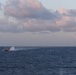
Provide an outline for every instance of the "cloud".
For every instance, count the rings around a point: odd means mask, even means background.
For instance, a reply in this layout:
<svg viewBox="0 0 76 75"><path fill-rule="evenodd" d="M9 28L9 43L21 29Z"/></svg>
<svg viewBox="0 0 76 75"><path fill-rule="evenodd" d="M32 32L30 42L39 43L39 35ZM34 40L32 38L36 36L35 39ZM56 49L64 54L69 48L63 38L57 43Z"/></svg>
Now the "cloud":
<svg viewBox="0 0 76 75"><path fill-rule="evenodd" d="M64 31L68 31L73 32L71 31L76 31L76 17L75 13L76 15L76 10L70 10L61 8L59 11L58 9L58 11L62 17L62 18L57 20L56 22L56 26L57 25Z"/></svg>
<svg viewBox="0 0 76 75"><path fill-rule="evenodd" d="M55 32L62 31L71 32L75 32L76 30L76 10L72 9L67 9L61 8L55 11L51 10L53 11L51 11L43 6L38 0L8 0L8 1L3 7L3 12L4 14L2 18L0 15L0 32L12 32L16 33L19 32L17 33L22 32Z"/></svg>
<svg viewBox="0 0 76 75"><path fill-rule="evenodd" d="M50 32L60 31L60 29L54 24L56 23L54 23L50 20L40 20L42 19L38 20L34 19L29 20L31 19L25 19L23 20L19 19L15 19L9 20L9 23L6 17L6 20L4 17L0 22L0 31L3 32L15 32L13 33L20 32L39 32L52 31Z"/></svg>
<svg viewBox="0 0 76 75"><path fill-rule="evenodd" d="M49 10L44 7L43 6L38 0L9 0L7 4L5 6L5 10L4 8L5 12L6 15L18 18L29 18L42 19L51 19L56 18L59 16L54 13L51 13Z"/></svg>

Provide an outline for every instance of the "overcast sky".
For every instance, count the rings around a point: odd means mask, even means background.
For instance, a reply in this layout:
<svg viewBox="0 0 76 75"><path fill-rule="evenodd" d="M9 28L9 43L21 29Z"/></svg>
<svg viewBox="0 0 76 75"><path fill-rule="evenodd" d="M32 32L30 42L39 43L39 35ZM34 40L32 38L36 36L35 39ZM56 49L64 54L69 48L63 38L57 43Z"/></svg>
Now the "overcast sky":
<svg viewBox="0 0 76 75"><path fill-rule="evenodd" d="M68 1L70 0L1 0L0 3L0 46L76 46L76 7L76 2L75 0L71 1L73 0Z"/></svg>

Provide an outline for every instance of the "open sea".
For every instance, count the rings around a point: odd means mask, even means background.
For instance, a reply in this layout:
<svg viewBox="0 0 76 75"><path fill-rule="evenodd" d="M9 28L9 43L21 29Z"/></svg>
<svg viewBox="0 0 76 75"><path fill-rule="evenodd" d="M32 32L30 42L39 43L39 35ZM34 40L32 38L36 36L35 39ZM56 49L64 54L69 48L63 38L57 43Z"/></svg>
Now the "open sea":
<svg viewBox="0 0 76 75"><path fill-rule="evenodd" d="M0 75L76 75L76 47L15 47L15 50L7 51L1 51L5 48L4 47L0 47Z"/></svg>

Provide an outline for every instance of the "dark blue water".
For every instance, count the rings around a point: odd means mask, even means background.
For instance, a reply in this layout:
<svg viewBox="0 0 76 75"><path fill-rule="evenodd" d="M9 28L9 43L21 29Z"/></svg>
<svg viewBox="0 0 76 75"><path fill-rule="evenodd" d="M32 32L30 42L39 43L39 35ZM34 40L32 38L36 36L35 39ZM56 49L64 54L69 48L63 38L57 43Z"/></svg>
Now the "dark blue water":
<svg viewBox="0 0 76 75"><path fill-rule="evenodd" d="M76 47L38 47L26 48L25 46L25 48L21 48L20 50L18 50L20 47L15 50L17 51L12 51L6 52L2 51L3 47L0 47L0 75L76 75ZM23 49L22 51L21 49L22 49Z"/></svg>

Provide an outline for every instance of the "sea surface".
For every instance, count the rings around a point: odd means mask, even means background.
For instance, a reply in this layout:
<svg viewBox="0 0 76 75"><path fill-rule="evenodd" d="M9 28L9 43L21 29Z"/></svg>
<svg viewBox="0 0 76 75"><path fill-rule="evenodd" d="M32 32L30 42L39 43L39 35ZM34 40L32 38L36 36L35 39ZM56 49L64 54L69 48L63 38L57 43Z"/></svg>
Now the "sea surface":
<svg viewBox="0 0 76 75"><path fill-rule="evenodd" d="M15 50L9 51L1 51L5 48L4 47L0 47L0 75L76 75L76 47L15 47Z"/></svg>

